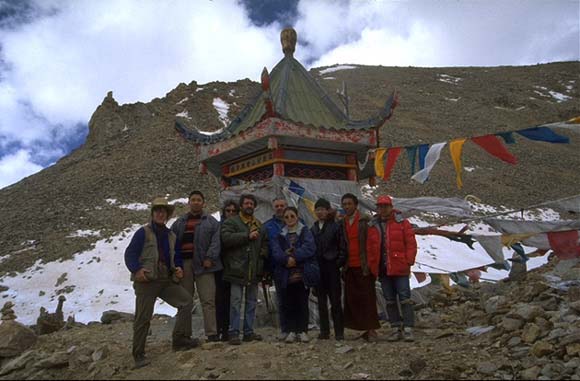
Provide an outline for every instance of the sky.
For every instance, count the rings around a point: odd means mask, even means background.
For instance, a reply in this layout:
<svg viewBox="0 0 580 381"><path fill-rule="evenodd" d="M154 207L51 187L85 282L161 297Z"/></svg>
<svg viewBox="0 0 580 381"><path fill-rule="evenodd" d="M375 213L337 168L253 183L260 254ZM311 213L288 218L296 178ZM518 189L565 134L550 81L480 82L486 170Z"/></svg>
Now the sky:
<svg viewBox="0 0 580 381"><path fill-rule="evenodd" d="M284 0L165 0L0 0L0 189L53 164L85 141L90 117L109 90L119 103L147 102L156 97L161 97L182 82L234 81L245 78L258 81L263 66L271 69L282 56L279 35L282 28L292 25L298 33L298 45L295 55L307 68L340 64L431 67L521 65L580 60L580 0L356 0L350 1Z"/></svg>

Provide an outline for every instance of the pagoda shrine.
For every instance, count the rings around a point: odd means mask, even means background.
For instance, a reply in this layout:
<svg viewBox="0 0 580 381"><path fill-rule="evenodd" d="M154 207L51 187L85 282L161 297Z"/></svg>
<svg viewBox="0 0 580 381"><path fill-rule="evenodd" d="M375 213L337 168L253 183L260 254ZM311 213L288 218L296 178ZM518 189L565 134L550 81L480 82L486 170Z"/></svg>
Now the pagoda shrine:
<svg viewBox="0 0 580 381"><path fill-rule="evenodd" d="M396 103L395 92L388 98L383 108L374 116L364 120L350 120L348 113L348 96L343 109L334 103L318 83L294 57L297 36L294 29L285 29L280 33L284 56L269 74L265 67L261 76L261 90L253 102L246 106L228 126L215 133L207 133L188 125L186 120L177 119L176 128L185 138L197 143L201 162L200 169L203 174L208 172L219 179L222 187L221 199L247 192L262 196L268 205L273 197L283 194L294 200L297 207L299 200L309 201L325 195L333 204L340 200L340 194L348 192L360 193L359 181L366 178L374 179L374 168L372 160L368 160L369 150L376 148L378 141L378 130L391 115Z"/></svg>

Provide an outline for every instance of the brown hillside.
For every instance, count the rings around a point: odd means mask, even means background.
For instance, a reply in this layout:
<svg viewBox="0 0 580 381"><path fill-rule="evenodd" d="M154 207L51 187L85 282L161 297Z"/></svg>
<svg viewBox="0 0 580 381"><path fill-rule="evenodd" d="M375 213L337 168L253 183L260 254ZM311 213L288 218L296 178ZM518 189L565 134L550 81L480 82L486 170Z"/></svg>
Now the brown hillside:
<svg viewBox="0 0 580 381"><path fill-rule="evenodd" d="M200 129L213 130L222 127L212 102L217 96L230 104L229 118L233 118L254 96L259 89L259 84L246 79L234 83L182 84L162 98L157 98L148 103L118 105L111 95L97 108L89 123L89 135L84 145L52 166L9 187L0 190L0 202L5 217L0 222L0 257L10 255L3 260L0 275L13 271L21 271L39 259L46 262L68 257L89 247L97 238L66 238L78 229L100 230L102 238L146 220L147 212L121 209L106 202L108 198L117 199L120 203L147 202L157 195L168 195L170 199L185 197L192 189L202 189L207 195L210 209L215 210L218 197L217 181L207 176L199 175L195 147L175 133L174 124L176 114L186 111ZM362 66L321 75L318 68L310 71L333 98L344 80L349 86L351 116L356 119L373 114L393 90L399 90L401 104L381 131L381 144L400 145L446 141L455 138L529 127L539 124L564 120L580 115L579 61L520 67L502 67L410 68ZM521 161L517 166L510 166L488 155L472 143L464 148L464 166L476 168L471 172L464 172L465 189L458 191L455 185L455 174L447 149L425 185L410 182L408 161L402 155L389 182L380 184L382 190L401 197L478 195L487 204L518 207L580 193L580 133L565 130L560 132L571 138L571 145L562 145L534 142L516 136L518 144L508 147ZM561 103L549 94L550 89L572 98ZM441 74L461 79L455 83L441 82Z"/></svg>

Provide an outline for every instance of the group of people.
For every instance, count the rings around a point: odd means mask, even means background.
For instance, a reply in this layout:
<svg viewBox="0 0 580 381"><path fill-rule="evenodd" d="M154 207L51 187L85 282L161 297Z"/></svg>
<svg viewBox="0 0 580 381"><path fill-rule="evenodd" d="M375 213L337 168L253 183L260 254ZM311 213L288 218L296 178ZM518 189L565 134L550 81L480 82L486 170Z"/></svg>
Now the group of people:
<svg viewBox="0 0 580 381"><path fill-rule="evenodd" d="M414 312L411 299L409 276L418 249L411 224L395 209L389 196L380 196L377 201L377 215L370 217L359 210L357 197L349 192L341 197L341 205L344 215L337 216L329 201L322 198L315 203L316 222L310 227L306 226L297 209L281 197L273 200L274 216L263 224L254 215L258 200L251 194L243 194L238 201L229 200L224 203L219 221L205 212L205 197L201 191L193 191L189 196L189 212L177 218L169 229L166 225L175 209L163 198L156 198L151 205L151 221L136 232L125 252L125 262L130 272L136 297L136 305L133 340L133 355L136 368L148 365L149 361L145 356L145 345L156 299L160 298L177 309L172 345L174 350L187 350L199 346L199 340L192 338L192 320L193 298L196 287L202 308L206 341L226 341L233 345L263 339L254 329L254 323L259 283L275 286L280 333L279 340L289 343L308 342L309 298L311 290L317 295L320 324L319 340L330 339L329 301L335 340L344 340L344 328L362 331L361 338L370 341L377 339L376 329L380 327L377 309L375 282L380 282L392 331L386 339L390 341L413 341ZM342 296L344 282L344 304Z"/></svg>

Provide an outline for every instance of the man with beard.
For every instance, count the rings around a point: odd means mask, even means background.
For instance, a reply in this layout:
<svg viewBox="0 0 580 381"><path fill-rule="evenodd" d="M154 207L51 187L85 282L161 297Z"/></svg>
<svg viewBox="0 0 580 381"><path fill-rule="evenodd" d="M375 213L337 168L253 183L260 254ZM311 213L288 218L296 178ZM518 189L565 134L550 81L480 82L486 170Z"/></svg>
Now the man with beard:
<svg viewBox="0 0 580 381"><path fill-rule="evenodd" d="M243 341L257 341L262 340L261 336L254 332L253 325L257 300L258 284L262 279L264 270L264 263L268 256L268 235L266 230L253 214L257 204L256 198L250 194L244 194L239 198L240 214L228 219L222 224L221 235L224 264L224 280L231 283L230 318L229 343L233 345L240 345L240 325L243 295L245 291L245 312L243 328Z"/></svg>

